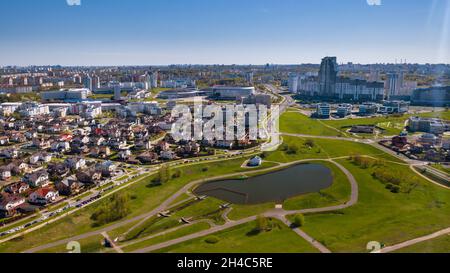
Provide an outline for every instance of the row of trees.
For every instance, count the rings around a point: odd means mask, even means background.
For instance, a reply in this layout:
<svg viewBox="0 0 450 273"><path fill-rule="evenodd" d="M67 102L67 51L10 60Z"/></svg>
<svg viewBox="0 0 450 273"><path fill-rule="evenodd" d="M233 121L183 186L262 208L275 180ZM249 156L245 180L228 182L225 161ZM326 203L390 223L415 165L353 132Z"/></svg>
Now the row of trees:
<svg viewBox="0 0 450 273"><path fill-rule="evenodd" d="M100 206L91 216L91 220L94 221L94 226L101 226L121 219L127 216L131 212L129 203L130 197L127 193L120 192L115 194Z"/></svg>

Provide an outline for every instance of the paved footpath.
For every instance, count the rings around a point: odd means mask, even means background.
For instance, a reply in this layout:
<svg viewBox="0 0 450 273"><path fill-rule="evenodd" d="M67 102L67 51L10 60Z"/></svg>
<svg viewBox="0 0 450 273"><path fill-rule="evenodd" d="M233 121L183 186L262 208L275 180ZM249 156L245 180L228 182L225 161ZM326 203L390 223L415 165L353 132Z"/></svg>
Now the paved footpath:
<svg viewBox="0 0 450 273"><path fill-rule="evenodd" d="M445 235L450 234L450 227L446 229L442 230L429 235L428 235L418 238L411 240L395 245L383 248L379 253L387 253L391 252L410 246L439 237Z"/></svg>

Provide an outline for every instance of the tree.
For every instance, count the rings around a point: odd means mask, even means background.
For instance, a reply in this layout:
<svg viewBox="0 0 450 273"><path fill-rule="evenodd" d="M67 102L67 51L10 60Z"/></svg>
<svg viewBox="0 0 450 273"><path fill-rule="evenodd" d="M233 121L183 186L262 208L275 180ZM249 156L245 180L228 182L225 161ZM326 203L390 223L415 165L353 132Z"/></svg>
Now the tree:
<svg viewBox="0 0 450 273"><path fill-rule="evenodd" d="M95 226L101 226L121 219L127 216L130 212L129 195L125 193L115 193L108 201L110 202L105 202L96 210L94 212L91 216L91 220L93 220Z"/></svg>
<svg viewBox="0 0 450 273"><path fill-rule="evenodd" d="M255 230L259 232L263 232L267 230L268 228L268 221L266 217L260 215L259 217L258 215L256 222L256 226Z"/></svg>
<svg viewBox="0 0 450 273"><path fill-rule="evenodd" d="M168 165L167 164L163 164L160 168L158 173L156 177L152 180L153 184L161 185L168 182L170 179L170 169Z"/></svg>
<svg viewBox="0 0 450 273"><path fill-rule="evenodd" d="M293 223L295 227L300 227L304 226L305 222L305 219L303 214L297 214L294 218L294 219Z"/></svg>

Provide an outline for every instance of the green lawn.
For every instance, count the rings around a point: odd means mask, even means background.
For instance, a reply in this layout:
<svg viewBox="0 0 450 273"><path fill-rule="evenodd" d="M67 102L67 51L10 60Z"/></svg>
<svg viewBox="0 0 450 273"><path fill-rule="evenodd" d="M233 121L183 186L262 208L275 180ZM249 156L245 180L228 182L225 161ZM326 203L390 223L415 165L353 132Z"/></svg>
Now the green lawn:
<svg viewBox="0 0 450 273"><path fill-rule="evenodd" d="M318 193L312 193L292 198L284 202L283 208L287 210L297 210L311 208L316 208L325 207L343 204L350 200L351 188L350 183L347 178L345 174L335 165L331 163L327 162L320 162L320 164L324 165L332 171L334 179L333 184L330 188L323 190Z"/></svg>
<svg viewBox="0 0 450 273"><path fill-rule="evenodd" d="M122 248L124 252L130 252L153 245L164 242L168 241L204 230L209 229L210 224L203 222L183 227L175 231L164 234L144 241L138 242L134 244L128 245Z"/></svg>
<svg viewBox="0 0 450 273"><path fill-rule="evenodd" d="M444 235L431 240L430 240L420 243L401 249L395 252L397 253L446 253L446 254L450 253L450 235Z"/></svg>
<svg viewBox="0 0 450 273"><path fill-rule="evenodd" d="M350 119L336 120L328 120L324 121L324 123L335 128L344 132L348 130L351 126L356 125L374 125L384 129L383 135L397 135L403 131L405 122L410 116L406 116L399 117L389 117L363 118Z"/></svg>
<svg viewBox="0 0 450 273"><path fill-rule="evenodd" d="M231 212L227 215L230 220L237 220L256 215L261 214L271 209L275 208L275 203L266 203L268 204L248 205L240 205L234 204L233 203Z"/></svg>
<svg viewBox="0 0 450 273"><path fill-rule="evenodd" d="M379 181L371 177L372 169L363 169L346 160L339 160L357 179L359 187L359 201L355 206L338 212L310 215L306 215L306 225L302 228L313 237L335 252L365 252L366 244L371 241L377 241L388 245L392 245L432 233L450 226L450 192L424 180L412 173L407 166L387 164L385 168L399 177L405 182L409 182L415 177L419 183L410 193L392 193Z"/></svg>
<svg viewBox="0 0 450 273"><path fill-rule="evenodd" d="M102 252L107 250L109 250L102 245L104 238L104 237L100 235L96 235L82 240L77 241L80 243L81 247L81 253L95 253ZM38 253L67 253L70 251L65 247L67 246L65 243L64 245L60 245L52 248L46 249Z"/></svg>
<svg viewBox="0 0 450 273"><path fill-rule="evenodd" d="M446 120L450 120L450 111L441 111L439 112L432 112L415 115L405 115L401 117L396 117L388 116L384 117L366 118L349 119L337 120L330 120L322 121L326 124L344 132L348 130L351 126L356 125L374 125L379 127L385 130L382 135L396 135L400 133L404 130L404 125L406 120L411 116L431 117L440 118Z"/></svg>
<svg viewBox="0 0 450 273"><path fill-rule="evenodd" d="M340 136L343 134L336 130L327 127L318 121L319 120L312 119L300 113L296 112L286 112L281 116L280 121L280 131L284 133L299 134L311 135L318 136Z"/></svg>
<svg viewBox="0 0 450 273"><path fill-rule="evenodd" d="M176 207L169 209L173 212L171 216L167 218L153 217L136 227L127 234L127 240L133 240L145 237L165 231L182 225L181 218L183 218L191 221L206 220L210 220L216 224L224 224L224 219L220 216L224 213L220 209L220 205L224 204L224 202L214 198L208 198L197 202L194 200L183 203ZM178 211L178 207L183 209Z"/></svg>
<svg viewBox="0 0 450 273"><path fill-rule="evenodd" d="M325 139L317 139L311 138L314 142L314 147L311 148L305 145L307 138L300 138L287 136L283 136L284 143L277 151L269 153L265 159L269 161L282 162L289 162L306 159L325 159L346 156L357 154L362 155L366 155L397 162L401 162L401 160L382 151L370 145L366 144L348 141ZM283 151L283 146L296 147L297 152L291 154L287 151Z"/></svg>
<svg viewBox="0 0 450 273"><path fill-rule="evenodd" d="M157 252L168 253L317 253L316 249L286 226L277 220L273 220L274 228L270 231L257 234L253 231L257 223L252 222L213 234L220 240L215 244L209 244L204 241L211 236L207 236L189 241L160 250Z"/></svg>
<svg viewBox="0 0 450 273"><path fill-rule="evenodd" d="M423 117L438 118L449 121L450 119L450 111L440 111L436 112L431 112L417 115Z"/></svg>
<svg viewBox="0 0 450 273"><path fill-rule="evenodd" d="M206 179L211 178L211 175L217 176L222 174L244 172L249 170L241 168L244 158L232 160L180 167L181 173L181 177L157 187L149 186L153 177L147 178L124 189L131 195L130 206L132 213L127 216L127 219L137 216L150 211L172 195L186 184L197 179ZM92 227L93 222L90 217L97 207L99 207L106 200L103 200L79 211L74 214L26 235L7 242L0 245L0 252L18 252L50 242L59 240L92 231L103 227ZM205 169L206 165L208 169Z"/></svg>

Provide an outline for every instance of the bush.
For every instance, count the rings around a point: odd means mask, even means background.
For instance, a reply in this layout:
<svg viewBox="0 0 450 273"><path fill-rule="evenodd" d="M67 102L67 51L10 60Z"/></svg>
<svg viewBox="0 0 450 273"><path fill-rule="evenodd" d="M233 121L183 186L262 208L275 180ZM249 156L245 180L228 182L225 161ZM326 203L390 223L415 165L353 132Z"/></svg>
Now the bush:
<svg viewBox="0 0 450 273"><path fill-rule="evenodd" d="M205 241L206 243L211 244L215 244L219 242L221 240L216 236L211 236L205 239Z"/></svg>
<svg viewBox="0 0 450 273"><path fill-rule="evenodd" d="M269 223L267 218L262 216L258 216L256 222L256 224L255 231L259 232L263 232L268 230L269 228Z"/></svg>
<svg viewBox="0 0 450 273"><path fill-rule="evenodd" d="M305 146L310 147L308 148L313 148L315 147L315 143L314 140L310 139L307 139L305 142Z"/></svg>
<svg viewBox="0 0 450 273"><path fill-rule="evenodd" d="M362 168L362 169L366 169L371 167L377 164L375 160L369 158L363 157L359 155L354 155L350 157L350 160L356 165Z"/></svg>
<svg viewBox="0 0 450 273"><path fill-rule="evenodd" d="M180 178L181 176L181 172L182 171L179 170L175 171L176 172L172 175L172 179Z"/></svg>
<svg viewBox="0 0 450 273"><path fill-rule="evenodd" d="M296 228L304 226L305 222L305 218L303 214L297 214L294 218L294 219L293 223Z"/></svg>

